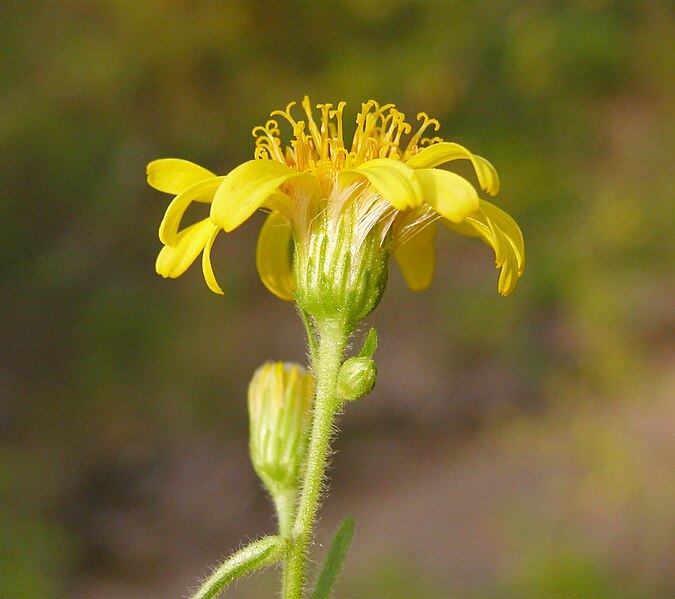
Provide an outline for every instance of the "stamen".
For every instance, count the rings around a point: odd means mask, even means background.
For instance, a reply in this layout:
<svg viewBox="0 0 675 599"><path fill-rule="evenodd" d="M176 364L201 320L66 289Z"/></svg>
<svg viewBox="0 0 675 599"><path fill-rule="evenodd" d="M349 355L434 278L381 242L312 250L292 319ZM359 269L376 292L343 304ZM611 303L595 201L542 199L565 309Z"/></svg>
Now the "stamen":
<svg viewBox="0 0 675 599"><path fill-rule="evenodd" d="M387 115L383 117L382 129L386 131L382 139L383 143L388 144L391 140L395 130L398 122L405 116L393 107ZM389 120L391 122L389 125Z"/></svg>
<svg viewBox="0 0 675 599"><path fill-rule="evenodd" d="M326 160L330 157L328 155L330 130L329 115L333 104L326 104L318 104L317 107L322 113L321 134L321 146L320 153L322 160Z"/></svg>
<svg viewBox="0 0 675 599"><path fill-rule="evenodd" d="M347 168L351 168L357 165L357 155L355 151L351 151L346 154L345 161L345 165Z"/></svg>
<svg viewBox="0 0 675 599"><path fill-rule="evenodd" d="M369 137L366 141L366 146L365 159L370 160L376 158L379 144L376 137Z"/></svg>
<svg viewBox="0 0 675 599"><path fill-rule="evenodd" d="M257 146L254 151L254 159L259 160L267 160L271 159L269 151L267 148L261 146Z"/></svg>
<svg viewBox="0 0 675 599"><path fill-rule="evenodd" d="M397 110L391 105L387 105L390 109L388 114L383 119L383 130L387 129L382 136L380 142L381 146L377 155L381 158L398 156L398 146L401 135L410 128L405 121L405 114Z"/></svg>
<svg viewBox="0 0 675 599"><path fill-rule="evenodd" d="M290 114L296 103L291 101L284 110L273 111L270 116L281 116L293 128L293 137L287 147L282 150L279 124L274 120L269 120L265 125L253 128L253 134L256 138L255 158L276 160L302 172L309 171L316 175L323 189L329 192L334 184L336 173L345 168L352 168L376 158L385 158L405 161L422 148L443 141L440 137L422 137L423 133L431 128L438 130L440 125L438 121L429 117L426 113L418 113L417 118L420 123L418 130L409 140L403 151L401 140L412 132L412 127L406 120L404 113L398 110L394 104L381 105L373 99L361 104L361 110L356 116L356 127L349 152L345 145L343 123L343 118L346 102L340 101L335 108L329 103L315 105L321 114L320 120L315 121L309 97L305 96L301 102L306 118L298 121Z"/></svg>
<svg viewBox="0 0 675 599"><path fill-rule="evenodd" d="M392 143L392 150L389 156L395 158L400 158L400 141L403 134L409 134L411 130L411 126L404 120L406 116L402 113L398 113L401 115L401 121L397 125L398 129L397 129L395 138Z"/></svg>
<svg viewBox="0 0 675 599"><path fill-rule="evenodd" d="M386 104L379 108L379 111L384 119L385 112L386 113L391 113L392 111L396 111L395 106L395 104L391 103L387 104Z"/></svg>
<svg viewBox="0 0 675 599"><path fill-rule="evenodd" d="M369 100L368 102L362 104L362 110L356 117L357 128L354 134L351 152L355 152L358 154L365 135L367 135L365 132L368 122L368 116L370 115L370 111L373 107L377 110L379 107L377 103L373 100Z"/></svg>
<svg viewBox="0 0 675 599"><path fill-rule="evenodd" d="M307 120L310 134L314 141L316 149L319 150L321 147L321 135L317 126L313 118L309 97L305 96L302 102L303 109L304 109L307 116Z"/></svg>
<svg viewBox="0 0 675 599"><path fill-rule="evenodd" d="M277 121L273 120L268 120L264 126L257 126L252 129L252 134L256 139L256 150L255 157L269 158L284 163L284 158L279 137L280 131ZM267 156L264 155L266 152Z"/></svg>
<svg viewBox="0 0 675 599"><path fill-rule="evenodd" d="M419 129L410 140L403 154L403 158L404 160L414 154L418 150L417 143L426 129L431 126L433 126L435 131L438 131L440 127L440 123L435 119L430 118L426 113L420 112L417 116L417 121L422 120L423 121Z"/></svg>
<svg viewBox="0 0 675 599"><path fill-rule="evenodd" d="M328 141L330 144L331 158L333 166L336 171L344 168L349 154L346 149L341 145L338 144L342 141L334 137Z"/></svg>
<svg viewBox="0 0 675 599"><path fill-rule="evenodd" d="M296 167L297 171L297 157L295 151L288 145L285 150L285 156L286 162L289 167Z"/></svg>
<svg viewBox="0 0 675 599"><path fill-rule="evenodd" d="M436 144L436 143L440 143L444 141L442 137L436 136L435 136L431 138L426 137L422 138L419 143L420 146L424 147Z"/></svg>
<svg viewBox="0 0 675 599"><path fill-rule="evenodd" d="M363 130L365 122L365 116L362 112L356 115L356 122L357 126L353 138L350 154L356 155L356 152L360 144L363 134Z"/></svg>
<svg viewBox="0 0 675 599"><path fill-rule="evenodd" d="M364 160L368 150L373 148L372 137L378 117L378 113L366 113L364 121L363 130L359 142L359 146L356 148L357 152L356 158L359 163Z"/></svg>
<svg viewBox="0 0 675 599"><path fill-rule="evenodd" d="M286 119L293 128L295 127L296 123L295 118L294 120L289 111L298 103L294 101L287 105L285 110L276 110L271 113L270 116L275 116L279 115Z"/></svg>
<svg viewBox="0 0 675 599"><path fill-rule="evenodd" d="M364 104L362 104L362 109L365 110L367 109L367 112L370 112L370 109L373 108L375 112L378 112L380 109L379 103L376 101L372 99L371 99Z"/></svg>
<svg viewBox="0 0 675 599"><path fill-rule="evenodd" d="M344 148L343 129L343 111L346 104L345 100L338 103L337 108L330 113L330 118L335 118L337 126L337 133L333 136L338 142L340 148Z"/></svg>
<svg viewBox="0 0 675 599"><path fill-rule="evenodd" d="M311 150L309 142L304 131L305 123L304 121L300 121L295 124L293 129L294 139L291 141L291 145L294 151L297 168L300 171L308 170Z"/></svg>

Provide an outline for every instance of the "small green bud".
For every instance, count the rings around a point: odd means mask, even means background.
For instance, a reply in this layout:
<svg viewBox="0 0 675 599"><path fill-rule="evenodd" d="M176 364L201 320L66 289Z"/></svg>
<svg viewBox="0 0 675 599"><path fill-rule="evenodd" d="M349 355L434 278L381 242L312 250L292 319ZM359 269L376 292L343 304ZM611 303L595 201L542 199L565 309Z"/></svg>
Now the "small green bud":
<svg viewBox="0 0 675 599"><path fill-rule="evenodd" d="M367 395L372 391L376 381L377 371L374 360L370 357L352 357L345 361L339 371L337 385L337 396L343 401L349 401L358 399Z"/></svg>
<svg viewBox="0 0 675 599"><path fill-rule="evenodd" d="M276 502L280 494L288 495L288 491L296 489L301 465L306 449L310 417L310 412L314 391L314 378L300 365L291 363L267 362L256 371L249 385L248 398L250 431L249 446L252 463L256 472Z"/></svg>

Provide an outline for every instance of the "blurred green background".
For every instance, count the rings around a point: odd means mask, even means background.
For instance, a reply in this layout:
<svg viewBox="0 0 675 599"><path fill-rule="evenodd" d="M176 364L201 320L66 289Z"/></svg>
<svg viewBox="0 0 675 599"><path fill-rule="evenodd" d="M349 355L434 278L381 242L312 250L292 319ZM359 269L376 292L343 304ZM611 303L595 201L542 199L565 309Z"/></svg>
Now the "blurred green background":
<svg viewBox="0 0 675 599"><path fill-rule="evenodd" d="M332 489L318 526L317 557L338 521L352 514L358 530L336 598L408 599L497 598L648 599L675 596L675 483L673 310L675 158L675 3L663 1L291 2L176 2L4 2L0 5L0 174L4 199L0 204L1 307L0 414L0 597L11 599L140 599L180 597L232 548L273 528L273 515L247 459L246 383L265 358L306 361L302 329L292 307L266 293L255 272L255 243L260 217L217 241L213 260L226 297L208 292L197 266L175 282L154 275L158 225L169 198L145 185L145 163L160 157L185 157L222 174L253 155L252 127L292 100L348 101L348 115L369 98L395 103L411 117L423 110L440 119L444 138L460 142L495 163L504 184L497 202L516 218L525 233L529 266L515 293L507 301L498 296L491 252L478 241L439 234L437 275L429 292L411 294L394 268L383 302L367 322L380 330L379 381L371 397L351 405L342 418L331 471ZM240 583L228 597L273 597L276 571Z"/></svg>

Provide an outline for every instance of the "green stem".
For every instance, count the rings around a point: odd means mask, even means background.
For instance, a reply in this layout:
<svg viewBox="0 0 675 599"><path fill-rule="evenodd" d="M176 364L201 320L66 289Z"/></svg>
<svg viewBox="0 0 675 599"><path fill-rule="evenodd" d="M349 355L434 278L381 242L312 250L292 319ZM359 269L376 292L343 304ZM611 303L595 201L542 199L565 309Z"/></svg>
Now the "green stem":
<svg viewBox="0 0 675 599"><path fill-rule="evenodd" d="M348 327L344 320L327 320L317 322L319 337L313 368L316 381L316 391L312 427L301 493L294 525L291 532L292 544L288 552L284 570L283 591L283 599L301 599L306 580L306 570L307 552L311 538L325 474L329 446L334 420L339 407L335 392L338 374L349 335Z"/></svg>
<svg viewBox="0 0 675 599"><path fill-rule="evenodd" d="M280 489L272 494L278 519L279 531L280 536L286 539L290 536L296 505L297 491L296 487Z"/></svg>
<svg viewBox="0 0 675 599"><path fill-rule="evenodd" d="M235 579L280 561L285 549L285 541L277 536L269 536L254 542L235 553L216 569L213 573L192 596L191 599L210 599L214 598Z"/></svg>
<svg viewBox="0 0 675 599"><path fill-rule="evenodd" d="M298 306L298 310L302 321L305 328L307 337L310 361L314 365L317 355L317 344L315 332L311 320L311 318L307 312Z"/></svg>

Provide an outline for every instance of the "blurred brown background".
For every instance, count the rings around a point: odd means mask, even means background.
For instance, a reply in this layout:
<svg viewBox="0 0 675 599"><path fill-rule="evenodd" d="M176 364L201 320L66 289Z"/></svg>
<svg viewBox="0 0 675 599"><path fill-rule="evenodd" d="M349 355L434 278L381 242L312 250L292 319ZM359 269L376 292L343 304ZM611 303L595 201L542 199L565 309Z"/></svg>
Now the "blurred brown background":
<svg viewBox="0 0 675 599"><path fill-rule="evenodd" d="M380 332L379 379L373 395L350 406L342 418L331 471L332 489L319 522L316 557L339 520L352 514L358 530L337 594L337 599L662 598L675 595L675 445L673 267L675 3L667 1L287 2L108 2L3 2L0 6L1 283L0 430L0 597L10 599L140 599L180 597L233 548L274 528L272 512L248 462L245 390L250 375L266 358L305 361L302 328L292 308L265 292L255 273L254 251L259 219L218 240L213 263L227 293L222 299L207 290L197 266L175 282L154 275L158 225L169 198L145 185L145 163L158 157L183 157L222 173L252 156L251 130L271 112L308 93L314 102L347 100L350 116L368 98L395 103L411 117L423 110L442 120L441 134L492 160L504 183L497 202L515 217L525 233L529 266L514 295L505 301L496 292L497 275L487 246L447 233L438 239L438 273L428 293L411 294L394 268L383 302L367 322ZM274 597L277 572L241 582L227 597Z"/></svg>

